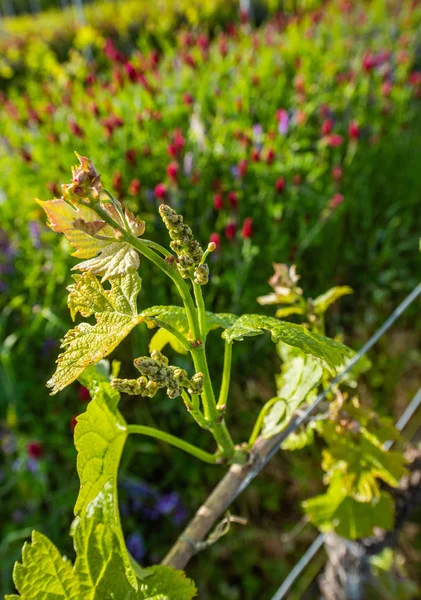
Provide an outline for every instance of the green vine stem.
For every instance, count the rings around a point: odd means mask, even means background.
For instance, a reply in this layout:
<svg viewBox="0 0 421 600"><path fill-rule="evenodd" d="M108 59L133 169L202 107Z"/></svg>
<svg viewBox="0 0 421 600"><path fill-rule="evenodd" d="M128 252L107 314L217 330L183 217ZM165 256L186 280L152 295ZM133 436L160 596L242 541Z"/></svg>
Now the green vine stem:
<svg viewBox="0 0 421 600"><path fill-rule="evenodd" d="M129 231L125 230L109 216L98 202L92 207L101 217L109 225L120 232L122 242L126 242L147 258L172 279L178 291L186 311L190 332L193 337L193 341L190 350L196 371L204 373L204 389L202 395L202 399L205 417L209 424L209 430L213 435L223 457L228 460L232 460L235 455L239 455L239 460L243 459L236 450L233 442L223 418L217 408L206 357L204 341L200 337L202 327L206 333L206 313L201 288L197 293L199 297L197 311L188 287L176 268L170 265L151 248L149 244L131 234Z"/></svg>
<svg viewBox="0 0 421 600"><path fill-rule="evenodd" d="M156 317L153 317L153 321L155 322L158 327L165 329L168 331L178 339L182 345L187 351L191 351L191 345L187 339L174 327L170 324Z"/></svg>
<svg viewBox="0 0 421 600"><path fill-rule="evenodd" d="M192 395L191 399L186 390L182 390L182 397L189 412L196 421L201 428L205 429L209 429L208 423L203 415L200 410L200 404L198 395Z"/></svg>
<svg viewBox="0 0 421 600"><path fill-rule="evenodd" d="M222 379L217 407L218 409L222 410L226 405L228 397L229 388L231 372L232 352L232 343L225 342L224 362L223 369Z"/></svg>
<svg viewBox="0 0 421 600"><path fill-rule="evenodd" d="M200 331L195 307L189 290L185 282L181 277L177 269L171 266L152 249L149 242L147 243L131 234L129 231L122 229L120 225L112 219L98 203L93 206L85 203L80 203L88 206L96 211L106 223L121 233L120 241L126 242L147 258L163 271L167 276L171 278L176 286L185 307L189 325L190 331L195 340L198 340Z"/></svg>
<svg viewBox="0 0 421 600"><path fill-rule="evenodd" d="M196 303L198 314L199 320L200 338L203 344L205 343L207 336L207 322L205 306L201 286L193 282L193 287Z"/></svg>
<svg viewBox="0 0 421 600"><path fill-rule="evenodd" d="M215 464L219 462L220 453L211 454L177 437L162 431L148 426L138 425L128 425L127 430L129 434L139 434L158 439L167 443L190 454L203 461L211 464Z"/></svg>
<svg viewBox="0 0 421 600"><path fill-rule="evenodd" d="M261 430L264 418L270 409L275 403L279 402L283 402L286 407L286 399L275 397L265 403L259 414L254 426L252 433L248 442L248 448L251 448L253 446L257 439Z"/></svg>

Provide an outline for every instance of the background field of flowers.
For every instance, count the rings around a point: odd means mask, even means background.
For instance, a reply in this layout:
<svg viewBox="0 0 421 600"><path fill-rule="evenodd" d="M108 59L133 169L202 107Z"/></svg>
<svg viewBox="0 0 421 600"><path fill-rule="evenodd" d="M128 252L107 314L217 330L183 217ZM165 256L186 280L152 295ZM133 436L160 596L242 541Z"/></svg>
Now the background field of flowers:
<svg viewBox="0 0 421 600"><path fill-rule="evenodd" d="M259 4L252 21L232 0L180 1L164 2L93 3L85 8L83 23L69 10L5 19L0 40L0 331L1 504L0 587L9 592L11 563L20 556L21 543L33 527L40 528L71 555L66 531L77 487L72 432L75 417L89 398L78 385L50 399L44 383L53 370L60 338L70 325L64 289L70 283L68 246L48 229L33 197L44 199L60 195L60 183L67 181L75 150L93 159L106 187L146 221L148 237L163 242L167 236L156 209L163 200L184 214L199 240L216 242L206 300L212 309L235 312L260 310L255 298L267 292L273 262L296 263L307 295L318 294L333 285L351 285L355 295L343 300L327 323L329 334L343 334L349 346L358 347L420 279L418 252L421 181L421 3L396 1L286 3L280 12L276 2ZM279 535L300 517L299 501L319 489L317 458L305 452L269 466L264 475L238 502L236 509L249 518L250 526L234 534L195 563L195 580L200 580L204 598L255 598L278 584L289 569L306 536L286 547ZM153 442L136 440L124 455L125 472L121 482L121 507L129 545L134 555L150 562L158 560L220 474ZM371 358L374 365L364 381L362 395L379 410L396 416L421 380L419 343L420 319L415 308ZM239 350L234 360L239 382L234 386L231 418L241 432L251 425L259 405L273 394L277 359L258 344ZM148 404L127 403L124 409L141 421L191 436L187 417L173 410L171 400L160 398ZM170 291L154 270L144 264L142 306L169 302ZM148 333L139 328L115 358L128 362L146 349ZM220 349L216 336L211 361L217 365ZM227 575L224 581L213 577L223 565ZM244 376L250 360L259 366ZM244 557L244 542L251 542Z"/></svg>

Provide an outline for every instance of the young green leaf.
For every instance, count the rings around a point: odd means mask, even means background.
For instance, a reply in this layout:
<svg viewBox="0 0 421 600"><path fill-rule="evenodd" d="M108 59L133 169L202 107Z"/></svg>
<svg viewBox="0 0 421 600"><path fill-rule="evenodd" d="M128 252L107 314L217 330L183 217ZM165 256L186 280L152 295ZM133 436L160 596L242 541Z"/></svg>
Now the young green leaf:
<svg viewBox="0 0 421 600"><path fill-rule="evenodd" d="M63 353L58 356L56 372L48 382L47 386L52 388L53 395L71 383L89 366L99 361L113 351L136 325L145 320L142 316L137 314L136 299L141 287L141 281L137 273L131 271L123 275L111 278L111 289L106 291L96 278L90 273L75 277L76 283L68 288L70 292L68 302L73 318L78 311L85 317L95 314L96 324L82 323L67 333L62 342Z"/></svg>
<svg viewBox="0 0 421 600"><path fill-rule="evenodd" d="M348 286L337 286L330 289L323 294L317 297L313 300L313 304L316 314L324 314L329 306L345 295L352 294L353 290Z"/></svg>
<svg viewBox="0 0 421 600"><path fill-rule="evenodd" d="M295 306L288 306L277 309L275 315L278 318L283 318L290 315L295 314L301 315L305 314L305 310L303 307Z"/></svg>
<svg viewBox="0 0 421 600"><path fill-rule="evenodd" d="M49 219L48 224L53 231L64 233L69 242L77 250L72 255L81 258L89 259L78 264L73 268L83 271L87 271L97 275L101 275L103 281L139 268L139 256L135 249L126 243L119 241L113 228L102 221L96 212L92 209L83 205L73 205L61 198L43 202L38 200L37 201L46 213ZM136 219L129 211L125 211L126 217L131 233L138 237L144 232L144 223ZM119 225L124 225L117 211L113 210L112 215Z"/></svg>
<svg viewBox="0 0 421 600"><path fill-rule="evenodd" d="M125 544L121 528L118 509L117 486L117 473L121 456L127 436L127 427L122 415L118 412L117 407L120 397L119 392L111 387L109 383L102 382L97 384L92 399L85 413L78 417L75 432L75 445L78 452L77 467L80 480L80 489L74 511L79 523L89 516L108 528L113 534L118 542L119 551L124 563L127 577L133 588L137 589L137 582ZM79 570L84 573L82 565ZM76 535L78 527L74 527Z"/></svg>
<svg viewBox="0 0 421 600"><path fill-rule="evenodd" d="M322 421L317 424L317 430L327 443L328 447L323 453L323 460L322 467L327 473L327 481L341 475L343 479L343 487L348 481L348 492L358 500L367 503L380 494L379 479L393 487L397 486L402 476L406 474L405 460L401 453L385 450L380 441L364 427L359 427L359 431L355 433L351 430L344 427L338 428L336 423L329 421Z"/></svg>
<svg viewBox="0 0 421 600"><path fill-rule="evenodd" d="M187 316L184 308L176 306L155 306L146 310L141 313L149 327L157 326L157 321L164 325L167 324L175 329L187 338L189 331ZM183 354L187 351L172 333L162 328L152 337L149 348L150 351L155 350L161 351L168 343L178 352L182 350ZM228 313L221 313L217 314L206 311L207 332L220 327L224 329L232 326L238 317L236 315Z"/></svg>
<svg viewBox="0 0 421 600"><path fill-rule="evenodd" d="M177 571L170 567L158 566L154 566L143 570L142 575L142 582L140 586L140 590L143 594L142 598L145 600L190 600L196 596L196 588L192 580L188 579L182 571Z"/></svg>
<svg viewBox="0 0 421 600"><path fill-rule="evenodd" d="M281 373L277 378L277 396L285 401L287 410L285 412L282 406L284 402L275 403L265 418L262 433L263 437L270 437L281 431L287 424L293 414L297 409L306 399L309 393L320 384L323 373L323 368L318 359L304 353L296 348L280 342L278 345L278 351L283 361Z"/></svg>
<svg viewBox="0 0 421 600"><path fill-rule="evenodd" d="M62 557L55 545L45 536L41 532L33 531L32 536L32 543L25 543L22 552L22 563L15 563L13 574L13 581L20 596L12 595L6 596L5 600L13 600L19 598L23 600L78 600L82 598L80 583L73 570L71 562Z"/></svg>
<svg viewBox="0 0 421 600"><path fill-rule="evenodd" d="M333 373L341 366L345 358L351 355L352 351L342 344L333 340L320 335L307 329L301 325L294 324L279 320L273 317L262 315L252 314L250 315L243 315L236 320L234 324L223 332L222 337L230 343L243 340L246 337L254 336L263 334L265 330L270 331L273 342L283 341L287 344L298 348L305 353L322 359Z"/></svg>
<svg viewBox="0 0 421 600"><path fill-rule="evenodd" d="M341 477L336 477L331 483L326 493L304 501L302 505L311 522L323 532L335 531L338 535L350 539L355 539L371 535L374 527L380 527L389 531L393 527L394 521L394 505L391 496L386 492L382 492L370 502L359 502L348 494Z"/></svg>

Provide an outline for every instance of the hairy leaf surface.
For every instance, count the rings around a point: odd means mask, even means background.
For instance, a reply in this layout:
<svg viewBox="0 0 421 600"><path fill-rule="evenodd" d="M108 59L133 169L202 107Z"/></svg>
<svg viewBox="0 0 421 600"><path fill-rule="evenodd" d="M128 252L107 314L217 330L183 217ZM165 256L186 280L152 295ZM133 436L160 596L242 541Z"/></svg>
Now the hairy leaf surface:
<svg viewBox="0 0 421 600"><path fill-rule="evenodd" d="M95 276L90 273L75 277L76 283L68 288L70 292L68 302L73 317L79 312L86 317L95 314L96 323L92 325L87 323L81 323L65 335L61 346L65 351L58 356L56 372L47 384L54 394L71 383L89 366L96 363L113 351L136 325L146 319L137 314L136 299L141 287L141 280L136 272L129 272L124 275L113 277L110 282L112 287L106 291Z"/></svg>
<svg viewBox="0 0 421 600"><path fill-rule="evenodd" d="M295 346L305 353L324 360L329 369L334 373L341 365L346 357L351 355L352 351L342 344L311 331L302 326L279 320L273 317L255 314L240 316L232 326L223 332L222 337L231 343L235 341L240 341L247 337L259 335L263 334L265 330L270 331L272 340L274 342L282 341L291 346Z"/></svg>
<svg viewBox="0 0 421 600"><path fill-rule="evenodd" d="M81 205L75 206L62 199L55 199L44 202L37 200L48 216L48 225L56 232L64 233L69 242L76 250L72 256L88 259L76 265L74 269L90 272L102 276L102 281L118 275L126 274L129 269L137 270L139 266L139 255L130 245L117 239L115 230L100 219L97 213L91 208ZM137 236L141 235L144 230L144 223L135 218L132 214L126 211L126 219L132 233ZM121 225L121 218L115 208L110 215Z"/></svg>

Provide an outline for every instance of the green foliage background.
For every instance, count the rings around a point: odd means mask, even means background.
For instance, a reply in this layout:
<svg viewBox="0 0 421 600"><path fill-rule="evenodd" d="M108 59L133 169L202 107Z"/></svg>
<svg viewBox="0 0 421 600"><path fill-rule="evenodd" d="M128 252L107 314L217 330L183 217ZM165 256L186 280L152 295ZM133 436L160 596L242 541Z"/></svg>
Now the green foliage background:
<svg viewBox="0 0 421 600"><path fill-rule="evenodd" d="M8 34L0 42L0 210L1 284L0 309L0 368L2 539L0 550L2 592L11 591L11 564L19 558L22 542L36 526L71 556L67 525L78 488L70 422L83 408L78 384L52 399L44 386L53 369L60 339L71 325L63 291L70 284L68 246L47 228L33 198L49 199L67 179L74 149L92 158L107 186L147 222L147 236L161 242L167 236L157 216L156 184L164 183L168 202L182 212L204 246L212 233L219 233L220 247L211 264L212 280L206 290L211 310L257 313L256 297L267 292L272 262L297 262L307 294L313 297L333 285L351 285L355 296L343 299L328 321L329 334L343 333L349 346L359 347L420 278L418 249L421 178L418 149L421 139L419 60L421 9L416 3L381 2L357 3L348 10L345 3L329 3L297 16L268 18L259 28L237 22L236 3L210 1L167 5L164 13L144 3L126 3L121 11L93 5L85 25L76 24L70 14L65 36L61 16L41 15L34 29L32 16L4 23ZM201 597L253 598L277 586L311 537L310 531L286 547L279 535L301 517L300 500L322 491L319 454L308 449L276 459L236 504L235 511L248 517L251 526L236 531L191 564L195 580L201 582ZM413 307L370 356L375 367L365 376L360 394L381 413L398 416L419 385L419 313ZM191 515L222 474L154 441L130 440L123 456L123 481L142 480L155 486L157 494L178 492ZM261 404L273 395L280 360L257 339L246 347L236 344L234 383L229 418L241 436L250 429ZM200 445L200 435L170 400L162 396L146 404L123 400L122 412L140 423L160 425ZM169 514L157 522L139 512L130 509L123 523L127 535L139 530L147 541L146 562L157 562L180 531L181 524ZM174 300L166 283L145 262L140 307L169 303ZM146 352L150 335L138 326L118 352L123 376L131 377L131 359ZM211 370L217 373L222 347L218 332L211 333ZM320 130L329 119L342 143L335 147ZM105 55L104 47L108 37L124 57L120 62ZM27 445L34 441L42 443L42 455L30 463ZM288 132L280 133L279 110L288 111ZM241 235L246 218L252 219L252 237ZM351 121L359 123L358 139L348 136ZM166 173L169 163L178 163L177 178ZM131 504L130 493L122 486L122 503ZM215 195L220 193L224 207L215 210ZM343 170L340 180L331 175L337 165ZM344 200L332 208L334 195L341 194ZM168 155L182 134L182 147ZM138 75L131 81L128 61ZM237 229L232 236L226 228L233 223ZM376 57L379 64L369 67L369 58Z"/></svg>

